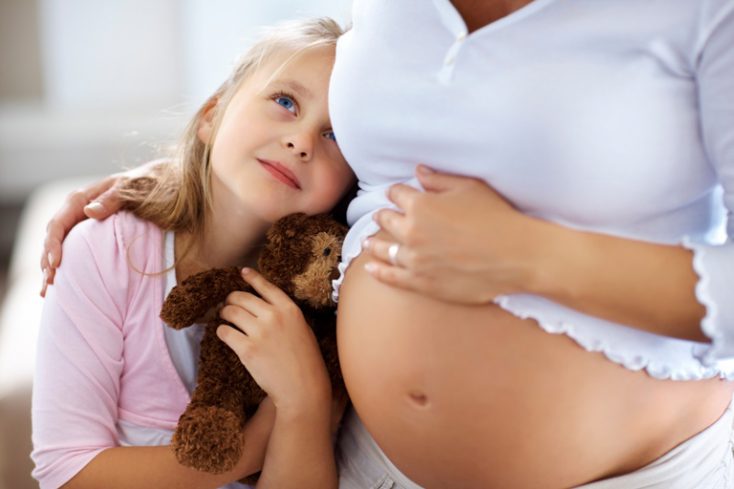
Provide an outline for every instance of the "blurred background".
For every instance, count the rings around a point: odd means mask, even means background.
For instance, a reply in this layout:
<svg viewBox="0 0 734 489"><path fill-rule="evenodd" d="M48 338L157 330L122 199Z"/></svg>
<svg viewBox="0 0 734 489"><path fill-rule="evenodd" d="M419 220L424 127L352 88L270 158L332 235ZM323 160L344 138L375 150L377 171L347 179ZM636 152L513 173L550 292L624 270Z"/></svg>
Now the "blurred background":
<svg viewBox="0 0 734 489"><path fill-rule="evenodd" d="M345 25L349 19L351 0L272 0L268 2L245 0L0 0L0 489L23 489L37 486L30 480L29 397L35 335L41 302L39 296L41 276L38 264L46 222L67 193L90 179L136 165L155 156L157 148L174 140L192 113L225 78L235 58L247 47L259 27L287 18L328 15Z"/></svg>

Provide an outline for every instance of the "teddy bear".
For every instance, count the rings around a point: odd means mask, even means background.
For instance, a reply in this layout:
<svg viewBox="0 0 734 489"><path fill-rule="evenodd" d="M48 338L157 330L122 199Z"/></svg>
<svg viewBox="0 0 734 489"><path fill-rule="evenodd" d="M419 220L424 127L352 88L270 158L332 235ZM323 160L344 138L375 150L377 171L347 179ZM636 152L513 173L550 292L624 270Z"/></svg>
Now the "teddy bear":
<svg viewBox="0 0 734 489"><path fill-rule="evenodd" d="M243 436L244 423L255 411L266 394L256 383L236 355L216 334L217 326L228 323L216 316L206 323L201 343L196 386L188 406L179 419L171 444L179 463L206 472L221 473L232 469L242 455L246 442ZM314 332L325 361L335 393L344 393L344 384L340 372L336 346L336 309L332 297L331 281L337 277L342 243L348 228L327 215L292 214L276 221L268 231L258 262L258 269L265 278L283 290L300 307L307 322ZM219 309L229 293L236 290L256 293L242 278L237 267L212 269L190 276L172 289L164 302L160 316L167 325L175 329L182 329L197 322L214 308Z"/></svg>

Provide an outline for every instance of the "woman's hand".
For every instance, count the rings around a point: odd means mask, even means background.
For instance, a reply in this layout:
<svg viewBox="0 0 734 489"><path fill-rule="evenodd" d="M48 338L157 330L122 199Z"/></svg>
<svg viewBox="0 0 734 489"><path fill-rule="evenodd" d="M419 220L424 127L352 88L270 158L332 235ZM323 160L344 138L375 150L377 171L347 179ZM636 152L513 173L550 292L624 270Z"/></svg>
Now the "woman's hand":
<svg viewBox="0 0 734 489"><path fill-rule="evenodd" d="M539 272L539 252L548 236L548 224L522 214L482 180L435 172L420 165L416 174L426 193L405 185L394 185L387 195L400 211L385 209L375 213L375 221L394 238L390 241L374 237L367 239L364 246L373 259L365 267L375 277L386 284L410 290L442 300L466 304L486 304L499 295L531 290Z"/></svg>
<svg viewBox="0 0 734 489"><path fill-rule="evenodd" d="M315 336L306 322L300 309L283 291L268 281L257 270L243 269L243 277L262 297L246 292L234 292L229 295L220 313L222 318L234 324L239 330L223 325L217 329L217 336L233 349L255 380L273 401L279 413L298 413L320 411L328 407L331 400L331 384Z"/></svg>
<svg viewBox="0 0 734 489"><path fill-rule="evenodd" d="M69 231L77 224L87 218L103 220L119 210L122 204L117 193L124 182L131 178L148 175L154 172L156 167L161 164L163 160L154 161L128 171L111 175L98 182L89 185L68 195L60 208L47 224L47 232L40 262L43 275L42 288L40 294L44 298L48 285L53 284L56 268L60 265L62 257L62 243Z"/></svg>

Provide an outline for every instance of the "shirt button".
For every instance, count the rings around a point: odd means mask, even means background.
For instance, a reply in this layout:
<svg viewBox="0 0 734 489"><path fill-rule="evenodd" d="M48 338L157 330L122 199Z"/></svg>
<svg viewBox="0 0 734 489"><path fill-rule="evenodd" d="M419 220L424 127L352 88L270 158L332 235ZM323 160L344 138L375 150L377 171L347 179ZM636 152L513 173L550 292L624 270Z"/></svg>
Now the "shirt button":
<svg viewBox="0 0 734 489"><path fill-rule="evenodd" d="M461 32L463 33L458 34L456 38L456 41L459 42L464 41L466 38L466 32Z"/></svg>

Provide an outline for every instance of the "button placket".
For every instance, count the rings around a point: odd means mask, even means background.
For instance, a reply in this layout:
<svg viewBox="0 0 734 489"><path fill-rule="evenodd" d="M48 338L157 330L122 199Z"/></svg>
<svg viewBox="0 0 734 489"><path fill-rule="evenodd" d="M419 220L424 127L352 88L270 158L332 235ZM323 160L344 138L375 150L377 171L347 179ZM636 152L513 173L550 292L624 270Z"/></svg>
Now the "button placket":
<svg viewBox="0 0 734 489"><path fill-rule="evenodd" d="M444 83L448 83L452 79L454 65L459 52L463 44L467 37L467 31L460 31L456 33L455 40L449 48L444 58L443 66L439 75L439 79Z"/></svg>

